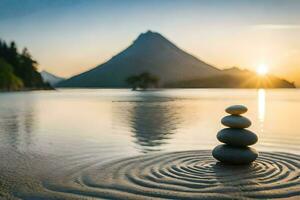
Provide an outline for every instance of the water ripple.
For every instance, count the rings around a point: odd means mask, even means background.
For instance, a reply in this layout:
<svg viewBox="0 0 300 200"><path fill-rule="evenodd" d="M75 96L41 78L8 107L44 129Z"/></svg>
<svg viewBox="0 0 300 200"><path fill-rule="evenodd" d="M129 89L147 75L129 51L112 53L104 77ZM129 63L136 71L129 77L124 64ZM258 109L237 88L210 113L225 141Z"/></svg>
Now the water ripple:
<svg viewBox="0 0 300 200"><path fill-rule="evenodd" d="M107 164L96 164L81 171L75 180L81 187L76 186L69 181L65 181L65 185L45 184L45 187L53 192L65 193L67 195L77 195L81 197L91 197L111 199L151 199L155 198L170 199L220 199L263 198L261 199L296 197L300 195L300 160L299 155L284 153L261 153L257 161L247 166L234 166L224 165L214 160L211 155L211 151L185 151L160 154L152 154L144 156L139 156L110 162Z"/></svg>

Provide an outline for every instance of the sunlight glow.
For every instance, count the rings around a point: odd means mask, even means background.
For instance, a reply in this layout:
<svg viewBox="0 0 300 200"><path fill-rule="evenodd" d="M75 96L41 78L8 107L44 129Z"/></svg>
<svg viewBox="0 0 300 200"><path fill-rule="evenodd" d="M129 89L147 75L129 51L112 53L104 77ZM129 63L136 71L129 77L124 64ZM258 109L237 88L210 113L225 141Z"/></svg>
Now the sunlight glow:
<svg viewBox="0 0 300 200"><path fill-rule="evenodd" d="M257 74L261 76L263 76L267 74L268 72L268 67L264 64L262 64L258 66L256 70Z"/></svg>

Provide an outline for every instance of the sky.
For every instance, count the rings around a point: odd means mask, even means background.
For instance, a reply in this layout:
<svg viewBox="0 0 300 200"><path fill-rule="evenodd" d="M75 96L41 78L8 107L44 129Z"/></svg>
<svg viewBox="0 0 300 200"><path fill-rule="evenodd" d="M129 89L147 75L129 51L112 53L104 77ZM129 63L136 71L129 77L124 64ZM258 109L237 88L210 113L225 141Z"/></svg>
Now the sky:
<svg viewBox="0 0 300 200"><path fill-rule="evenodd" d="M300 81L300 0L180 0L129 0L28 0L0 0L0 38L9 41L14 40L20 48L27 47L33 56L39 63L39 70L46 70L59 76L68 77L92 68L108 60L113 56L127 47L137 38L140 33L150 30L160 33L173 42L179 47L202 60L219 68L226 68L234 66L254 70L261 65L268 66L270 73L295 81Z"/></svg>

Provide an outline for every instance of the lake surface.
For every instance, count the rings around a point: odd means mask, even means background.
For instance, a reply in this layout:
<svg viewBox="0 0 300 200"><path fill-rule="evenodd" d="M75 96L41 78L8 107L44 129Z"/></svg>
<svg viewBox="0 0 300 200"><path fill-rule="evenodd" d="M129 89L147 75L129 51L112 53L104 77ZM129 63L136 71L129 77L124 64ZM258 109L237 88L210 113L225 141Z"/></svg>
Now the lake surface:
<svg viewBox="0 0 300 200"><path fill-rule="evenodd" d="M252 121L252 125L249 129L256 133L260 139L254 147L259 151L300 154L300 90L292 89L265 90L245 89L176 89L140 92L123 89L76 89L69 90L4 93L0 93L0 197L19 197L24 199L77 198L81 197L82 191L76 189L82 186L79 178L92 166L130 157L146 154L150 156L158 152L169 153L176 151L205 150L211 150L219 143L216 138L217 132L223 128L220 122L221 118L227 114L223 110L228 106L235 104L245 104L249 110L245 115ZM88 193L87 197L98 197L93 193Z"/></svg>

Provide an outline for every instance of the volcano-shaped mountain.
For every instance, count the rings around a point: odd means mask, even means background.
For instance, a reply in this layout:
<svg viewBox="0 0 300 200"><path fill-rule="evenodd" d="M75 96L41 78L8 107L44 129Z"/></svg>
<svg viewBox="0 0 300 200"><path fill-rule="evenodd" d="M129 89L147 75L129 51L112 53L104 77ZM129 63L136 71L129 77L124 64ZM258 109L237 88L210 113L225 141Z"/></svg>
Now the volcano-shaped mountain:
<svg viewBox="0 0 300 200"><path fill-rule="evenodd" d="M148 32L141 34L129 47L112 58L108 61L90 70L75 76L58 84L59 87L127 87L126 79L131 76L146 72L156 75L160 80L160 84L163 85L170 82L176 82L213 76L223 73L220 70L202 61L182 50L160 34L149 31Z"/></svg>

